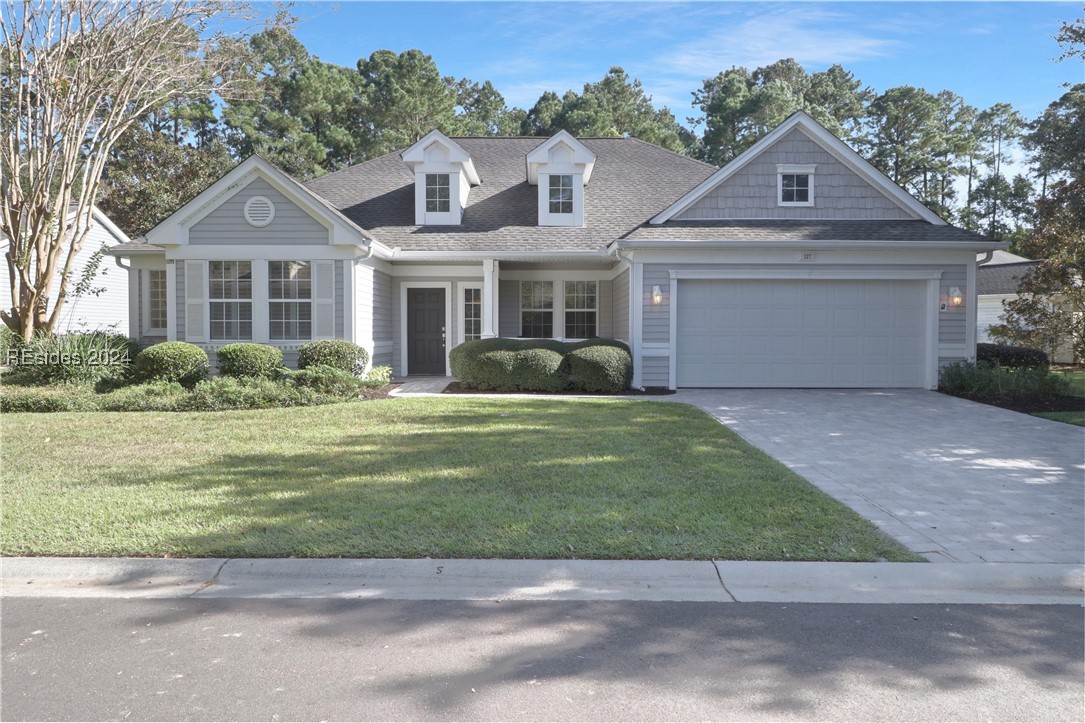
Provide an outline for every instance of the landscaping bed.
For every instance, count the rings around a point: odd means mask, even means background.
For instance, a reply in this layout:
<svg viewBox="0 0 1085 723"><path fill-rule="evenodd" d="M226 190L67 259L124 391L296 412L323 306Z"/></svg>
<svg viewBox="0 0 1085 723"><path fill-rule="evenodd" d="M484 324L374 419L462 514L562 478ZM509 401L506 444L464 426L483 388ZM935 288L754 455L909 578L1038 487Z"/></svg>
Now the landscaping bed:
<svg viewBox="0 0 1085 723"><path fill-rule="evenodd" d="M921 561L870 523L696 409L681 404L615 399L552 400L463 397L376 400L369 403L210 413L3 414L0 418L5 450L4 524L0 533L0 555L238 557L387 557Z"/></svg>

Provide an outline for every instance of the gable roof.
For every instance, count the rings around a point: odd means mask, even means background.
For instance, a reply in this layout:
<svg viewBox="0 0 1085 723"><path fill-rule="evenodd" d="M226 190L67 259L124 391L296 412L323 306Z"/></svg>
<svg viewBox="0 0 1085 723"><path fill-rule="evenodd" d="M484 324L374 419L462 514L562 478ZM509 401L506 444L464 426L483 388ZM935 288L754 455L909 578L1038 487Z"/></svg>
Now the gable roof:
<svg viewBox="0 0 1085 723"><path fill-rule="evenodd" d="M984 266L994 266L1006 264L1011 264L1030 261L1031 259L1002 250L996 250L992 252L990 259L982 264Z"/></svg>
<svg viewBox="0 0 1085 723"><path fill-rule="evenodd" d="M539 227L538 222L538 188L527 183L526 156L548 139L533 137L454 138L472 158L482 184L471 189L460 226L419 226L415 224L414 177L397 151L308 182L305 187L321 196L383 245L407 251L458 251L599 253L608 245L665 208L684 191L708 178L717 168L633 138L585 138L577 139L597 158L585 197L585 227Z"/></svg>
<svg viewBox="0 0 1085 723"><path fill-rule="evenodd" d="M1016 294L1022 280L1034 270L1041 262L1037 261L1023 261L1015 263L1006 263L990 265L981 265L977 271L977 293L981 295L986 294Z"/></svg>
<svg viewBox="0 0 1085 723"><path fill-rule="evenodd" d="M799 128L812 140L879 191L919 219L935 225L946 225L945 221L864 159L860 155L803 111L798 111L732 160L725 166L651 219L650 224L663 224L690 207L722 184L795 128Z"/></svg>
<svg viewBox="0 0 1085 723"><path fill-rule="evenodd" d="M260 156L252 155L240 163L183 206L146 233L146 241L151 244L170 244L185 243L178 238L177 228L193 225L243 188L253 179L261 178L328 228L330 243L368 245L372 240L364 231L332 205Z"/></svg>

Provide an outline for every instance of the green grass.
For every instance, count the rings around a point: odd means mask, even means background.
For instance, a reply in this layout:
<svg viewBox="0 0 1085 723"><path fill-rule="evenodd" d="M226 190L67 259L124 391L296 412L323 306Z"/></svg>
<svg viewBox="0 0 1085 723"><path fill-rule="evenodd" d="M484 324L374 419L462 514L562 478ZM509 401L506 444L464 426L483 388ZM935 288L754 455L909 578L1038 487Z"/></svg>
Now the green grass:
<svg viewBox="0 0 1085 723"><path fill-rule="evenodd" d="M1085 411L1071 411L1069 412L1053 412L1035 413L1031 415L1047 419L1072 424L1079 426L1085 427Z"/></svg>
<svg viewBox="0 0 1085 723"><path fill-rule="evenodd" d="M1069 393L1074 396L1085 397L1085 369L1057 371L1055 373L1061 375L1070 381L1070 388Z"/></svg>
<svg viewBox="0 0 1085 723"><path fill-rule="evenodd" d="M3 521L0 550L3 555L577 558L904 561L920 560L874 527L696 409L674 403L621 400L514 400L426 398L302 408L210 413L77 413L0 415L4 457Z"/></svg>

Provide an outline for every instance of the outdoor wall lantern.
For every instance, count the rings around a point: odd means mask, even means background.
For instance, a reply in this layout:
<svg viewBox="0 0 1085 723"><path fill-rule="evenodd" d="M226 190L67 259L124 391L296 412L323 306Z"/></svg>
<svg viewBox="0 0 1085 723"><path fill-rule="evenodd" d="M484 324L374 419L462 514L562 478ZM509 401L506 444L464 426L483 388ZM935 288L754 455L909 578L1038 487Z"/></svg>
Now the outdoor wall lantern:
<svg viewBox="0 0 1085 723"><path fill-rule="evenodd" d="M958 306L963 305L964 297L959 287L954 286L949 289L949 300L952 306Z"/></svg>
<svg viewBox="0 0 1085 723"><path fill-rule="evenodd" d="M660 285L653 285L651 295L651 301L653 305L660 305L663 300L663 293Z"/></svg>

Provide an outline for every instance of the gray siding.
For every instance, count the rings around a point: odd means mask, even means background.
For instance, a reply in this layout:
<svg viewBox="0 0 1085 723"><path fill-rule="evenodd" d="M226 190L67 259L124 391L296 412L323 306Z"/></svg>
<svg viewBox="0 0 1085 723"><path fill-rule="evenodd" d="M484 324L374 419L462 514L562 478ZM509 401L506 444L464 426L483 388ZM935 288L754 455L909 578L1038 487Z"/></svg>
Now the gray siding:
<svg viewBox="0 0 1085 723"><path fill-rule="evenodd" d="M629 271L626 270L613 280L611 293L613 312L612 334L614 338L629 341Z"/></svg>
<svg viewBox="0 0 1085 723"><path fill-rule="evenodd" d="M282 245L307 244L328 244L328 230L298 206L284 196L262 179L257 178L193 226L189 232L189 243L193 245L207 244ZM275 206L275 215L270 225L256 229L245 221L243 211L245 203L252 197L258 195L267 196Z"/></svg>
<svg viewBox="0 0 1085 723"><path fill-rule="evenodd" d="M520 286L519 281L499 280L499 297L498 301L499 309L499 321L498 336L503 337L518 337L520 333Z"/></svg>
<svg viewBox="0 0 1085 723"><path fill-rule="evenodd" d="M335 339L346 339L345 328L344 301L344 267L345 261L339 260L334 262L334 292L335 296L334 307L334 317Z"/></svg>
<svg viewBox="0 0 1085 723"><path fill-rule="evenodd" d="M613 314L612 291L612 282L608 280L598 282L597 297L597 336L604 338L613 338Z"/></svg>
<svg viewBox="0 0 1085 723"><path fill-rule="evenodd" d="M939 314L939 343L963 346L966 342L967 318L968 302L960 306L948 306L946 311ZM964 294L966 299L970 299L967 287L967 268L963 265L947 267L944 271L940 283L940 299L947 299L951 287L959 287Z"/></svg>
<svg viewBox="0 0 1085 723"><path fill-rule="evenodd" d="M373 336L376 343L388 345L379 353L374 355L374 365L389 365L393 363L393 347L394 339L392 319L393 313L392 276L376 270L373 275L372 297L373 301Z"/></svg>
<svg viewBox="0 0 1085 723"><path fill-rule="evenodd" d="M184 341L186 332L185 317L185 266L183 262L175 262L173 265L175 269L175 292L174 307L176 315L176 339L180 341Z"/></svg>
<svg viewBox="0 0 1085 723"><path fill-rule="evenodd" d="M666 357L642 357L641 361L642 377L641 382L644 387L665 387L669 386L669 359Z"/></svg>
<svg viewBox="0 0 1085 723"><path fill-rule="evenodd" d="M669 332L670 320L669 316L670 292L670 283L669 270L673 266L653 265L645 265L643 279L643 314L642 341L647 344L660 343L668 343L670 339ZM660 286L664 295L663 303L657 306L651 303L651 295L652 287L657 284Z"/></svg>
<svg viewBox="0 0 1085 723"><path fill-rule="evenodd" d="M742 169L677 217L681 220L741 218L833 219L913 219L915 215L906 211L843 164L812 140L801 129L796 128L767 149ZM813 179L814 207L779 207L777 201L777 164L818 164Z"/></svg>

